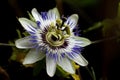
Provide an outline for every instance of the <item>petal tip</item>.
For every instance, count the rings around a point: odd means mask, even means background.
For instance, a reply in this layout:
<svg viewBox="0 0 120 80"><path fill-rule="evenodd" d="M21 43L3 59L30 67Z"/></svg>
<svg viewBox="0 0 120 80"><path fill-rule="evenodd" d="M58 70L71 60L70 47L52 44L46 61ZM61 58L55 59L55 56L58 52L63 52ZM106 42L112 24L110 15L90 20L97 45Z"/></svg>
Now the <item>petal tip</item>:
<svg viewBox="0 0 120 80"><path fill-rule="evenodd" d="M19 39L15 41L15 45L17 48L21 48L19 43Z"/></svg>
<svg viewBox="0 0 120 80"><path fill-rule="evenodd" d="M82 66L87 66L88 65L88 61L86 61L82 64L80 65Z"/></svg>
<svg viewBox="0 0 120 80"><path fill-rule="evenodd" d="M51 77L55 76L53 75L55 74L52 74L46 73Z"/></svg>
<svg viewBox="0 0 120 80"><path fill-rule="evenodd" d="M28 61L23 61L22 65L23 63L23 65L30 64L30 62Z"/></svg>
<svg viewBox="0 0 120 80"><path fill-rule="evenodd" d="M36 12L38 10L35 8L34 7L31 11L31 13Z"/></svg>
<svg viewBox="0 0 120 80"><path fill-rule="evenodd" d="M53 77L55 73L56 68L53 72L51 70L51 73L48 69L47 72L47 74L51 77Z"/></svg>
<svg viewBox="0 0 120 80"><path fill-rule="evenodd" d="M23 60L23 63L22 64L24 65L36 63L30 60L25 60L27 59Z"/></svg>
<svg viewBox="0 0 120 80"><path fill-rule="evenodd" d="M70 16L72 17L71 18L75 19L77 22L79 17L78 14L74 14Z"/></svg>
<svg viewBox="0 0 120 80"><path fill-rule="evenodd" d="M56 69L56 65L57 67L56 63L52 58L48 57L46 59L46 68L47 74L51 77L53 77L55 73Z"/></svg>

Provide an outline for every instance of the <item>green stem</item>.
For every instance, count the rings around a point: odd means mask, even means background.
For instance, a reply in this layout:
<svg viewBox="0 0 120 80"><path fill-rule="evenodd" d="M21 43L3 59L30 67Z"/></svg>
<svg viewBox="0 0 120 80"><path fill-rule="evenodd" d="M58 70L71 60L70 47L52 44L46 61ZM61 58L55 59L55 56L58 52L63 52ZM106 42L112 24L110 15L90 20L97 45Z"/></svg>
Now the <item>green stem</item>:
<svg viewBox="0 0 120 80"><path fill-rule="evenodd" d="M92 67L91 68L91 70L87 66L86 69L89 73L93 80L96 80L96 76L95 76L95 73ZM91 71L92 70L92 71Z"/></svg>
<svg viewBox="0 0 120 80"><path fill-rule="evenodd" d="M14 44L10 44L4 43L0 43L0 46L16 46Z"/></svg>
<svg viewBox="0 0 120 80"><path fill-rule="evenodd" d="M19 38L22 38L20 31L18 29L16 30Z"/></svg>
<svg viewBox="0 0 120 80"><path fill-rule="evenodd" d="M93 67L91 67L92 72L94 80L96 80L95 72L94 71Z"/></svg>
<svg viewBox="0 0 120 80"><path fill-rule="evenodd" d="M100 43L101 42L110 40L119 39L120 37L118 36L115 36L106 38L100 40L92 41L92 44Z"/></svg>
<svg viewBox="0 0 120 80"><path fill-rule="evenodd" d="M102 25L102 22L98 22L96 23L92 26L85 30L83 30L83 33L86 33L90 31L95 30L101 27L102 27L103 23Z"/></svg>
<svg viewBox="0 0 120 80"><path fill-rule="evenodd" d="M81 74L79 68L77 70L79 77L80 80L82 80Z"/></svg>

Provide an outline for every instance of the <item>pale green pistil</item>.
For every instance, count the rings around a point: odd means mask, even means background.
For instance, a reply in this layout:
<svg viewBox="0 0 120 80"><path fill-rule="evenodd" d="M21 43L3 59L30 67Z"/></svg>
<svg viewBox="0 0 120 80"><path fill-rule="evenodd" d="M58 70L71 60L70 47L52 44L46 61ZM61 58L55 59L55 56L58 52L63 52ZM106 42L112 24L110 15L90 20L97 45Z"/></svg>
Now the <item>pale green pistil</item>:
<svg viewBox="0 0 120 80"><path fill-rule="evenodd" d="M64 44L65 39L69 37L70 35L70 31L69 26L62 25L62 20L58 19L56 21L56 26L55 24L54 26L52 22L51 24L46 35L46 41L52 46L60 46ZM63 28L65 29L62 29Z"/></svg>

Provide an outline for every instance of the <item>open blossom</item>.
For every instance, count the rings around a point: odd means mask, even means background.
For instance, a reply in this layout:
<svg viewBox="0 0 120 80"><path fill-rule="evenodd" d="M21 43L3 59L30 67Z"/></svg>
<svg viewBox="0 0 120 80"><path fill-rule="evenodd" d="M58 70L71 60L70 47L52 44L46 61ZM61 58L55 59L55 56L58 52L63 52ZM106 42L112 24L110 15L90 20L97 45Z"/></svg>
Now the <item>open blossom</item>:
<svg viewBox="0 0 120 80"><path fill-rule="evenodd" d="M62 69L69 73L74 74L75 72L75 70L71 62L73 61L82 66L87 66L88 63L86 59L81 55L81 51L82 47L84 47L90 44L92 42L86 38L76 36L73 31L73 30L76 26L78 21L78 15L76 14L74 14L67 18L63 22L62 18L61 18L57 8L54 8L50 10L47 12L42 12L40 15L38 12L34 7L31 12L33 17L36 20L34 21L30 20L26 18L19 18L19 21L24 28L30 35L23 38L15 41L15 44L17 48L26 49L30 49L29 53L26 56L23 62L23 64L31 64L43 59L44 58L46 58L46 66L47 74L52 77L53 76L54 76L56 70L56 66L60 66Z"/></svg>

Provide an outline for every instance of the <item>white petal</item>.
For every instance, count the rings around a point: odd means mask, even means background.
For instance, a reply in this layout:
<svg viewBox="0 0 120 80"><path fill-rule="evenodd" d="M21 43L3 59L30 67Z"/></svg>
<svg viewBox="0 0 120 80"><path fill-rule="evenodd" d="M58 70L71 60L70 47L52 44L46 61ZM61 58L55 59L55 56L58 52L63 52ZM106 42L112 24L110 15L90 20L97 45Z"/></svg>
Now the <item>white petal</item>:
<svg viewBox="0 0 120 80"><path fill-rule="evenodd" d="M31 49L27 55L26 55L24 60L23 63L24 64L31 64L36 62L44 58L45 56L45 55L41 50L40 52L35 49Z"/></svg>
<svg viewBox="0 0 120 80"><path fill-rule="evenodd" d="M31 39L28 37L30 36L19 39L15 41L15 44L17 48L24 48L22 49L27 48L32 48L34 46L29 40Z"/></svg>
<svg viewBox="0 0 120 80"><path fill-rule="evenodd" d="M69 17L68 18L66 22L63 24L68 25L69 25L71 30L73 30L74 27L76 27L78 20L78 15L76 14L74 14Z"/></svg>
<svg viewBox="0 0 120 80"><path fill-rule="evenodd" d="M77 44L82 47L84 47L91 44L91 41L89 39L82 37L73 36L72 39L75 39L76 43Z"/></svg>
<svg viewBox="0 0 120 80"><path fill-rule="evenodd" d="M73 56L72 54L72 58L70 55L67 55L69 58L78 64L82 66L87 66L88 65L88 61L80 54L74 54Z"/></svg>
<svg viewBox="0 0 120 80"><path fill-rule="evenodd" d="M55 60L49 57L46 57L46 61L47 73L50 77L53 77L55 73L56 69L56 64Z"/></svg>
<svg viewBox="0 0 120 80"><path fill-rule="evenodd" d="M60 18L60 16L59 12L57 8L54 8L48 11L48 18L53 21L56 21L57 18Z"/></svg>
<svg viewBox="0 0 120 80"><path fill-rule="evenodd" d="M75 73L75 70L72 65L69 59L67 58L62 58L60 59L62 60L58 61L58 64L61 68L62 66L63 71L64 69L65 71L70 73L73 74Z"/></svg>
<svg viewBox="0 0 120 80"><path fill-rule="evenodd" d="M46 24L43 20L41 15L39 13L36 8L33 8L31 12L36 21L39 21L40 23L40 25L39 25L42 30L43 30L46 25Z"/></svg>
<svg viewBox="0 0 120 80"><path fill-rule="evenodd" d="M43 20L41 16L38 12L36 8L33 8L31 12L36 21L44 22L43 21Z"/></svg>
<svg viewBox="0 0 120 80"><path fill-rule="evenodd" d="M35 29L37 26L34 21L33 23L32 21L27 19L28 18L20 18L18 19L21 24L27 31L34 32L37 30Z"/></svg>

